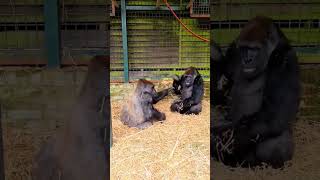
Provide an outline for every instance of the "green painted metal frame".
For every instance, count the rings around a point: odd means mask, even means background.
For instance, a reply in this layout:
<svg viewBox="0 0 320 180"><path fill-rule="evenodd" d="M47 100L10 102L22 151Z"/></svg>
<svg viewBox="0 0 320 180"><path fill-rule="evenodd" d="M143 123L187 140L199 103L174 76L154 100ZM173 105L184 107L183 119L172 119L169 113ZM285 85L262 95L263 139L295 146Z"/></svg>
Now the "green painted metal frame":
<svg viewBox="0 0 320 180"><path fill-rule="evenodd" d="M122 31L122 36L123 54L124 72L124 79L127 84L129 81L129 70L128 53L128 49L127 36L127 32L126 9L126 2L125 0L121 0L121 13Z"/></svg>
<svg viewBox="0 0 320 180"><path fill-rule="evenodd" d="M60 38L59 17L59 0L46 0L44 1L45 29L46 49L48 61L48 67L51 68L55 68L60 67L61 58L60 47Z"/></svg>
<svg viewBox="0 0 320 180"><path fill-rule="evenodd" d="M126 6L126 10L142 11L146 11L151 10L149 11L163 10L168 11L168 8L164 6L157 7L155 6ZM181 8L178 6L172 6L171 8L174 10L178 11L179 10L187 10L182 8Z"/></svg>
<svg viewBox="0 0 320 180"><path fill-rule="evenodd" d="M150 6L126 6L126 2L125 0L121 0L121 14L122 32L122 37L123 55L124 73L124 79L125 83L128 83L129 81L129 68L128 49L127 28L127 21L126 12L127 10L140 11L138 10L145 11L164 10L168 10L167 7L161 6L162 7ZM180 10L182 9L178 6L172 6L173 10Z"/></svg>
<svg viewBox="0 0 320 180"><path fill-rule="evenodd" d="M2 121L2 105L0 102L0 180L5 180L5 173L4 158L3 137Z"/></svg>

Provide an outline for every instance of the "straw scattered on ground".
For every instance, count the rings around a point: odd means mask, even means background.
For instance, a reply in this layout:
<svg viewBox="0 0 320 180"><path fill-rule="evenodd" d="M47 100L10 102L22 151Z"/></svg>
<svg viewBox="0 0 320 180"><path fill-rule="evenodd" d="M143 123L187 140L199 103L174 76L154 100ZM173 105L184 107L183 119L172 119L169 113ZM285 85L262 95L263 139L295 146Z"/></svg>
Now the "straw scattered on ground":
<svg viewBox="0 0 320 180"><path fill-rule="evenodd" d="M149 128L143 130L139 130L135 128L129 128L121 123L119 119L120 113L122 107L123 101L112 101L112 107L113 145L111 151L111 179L201 179L210 179L210 136L209 138L210 105L208 100L203 100L203 110L200 115L181 115L177 113L170 112L169 106L174 99L170 96L154 106L159 110L165 113L167 118L163 123L158 122Z"/></svg>
<svg viewBox="0 0 320 180"><path fill-rule="evenodd" d="M319 154L320 146L320 124L319 120L317 121L299 119L294 127L294 131L295 151L293 159L287 163L285 168L283 170L277 169L273 169L269 167L263 167L255 169L235 168L229 168L220 163L215 161L211 166L212 172L211 170L212 176L219 180L286 180L320 180L320 158Z"/></svg>

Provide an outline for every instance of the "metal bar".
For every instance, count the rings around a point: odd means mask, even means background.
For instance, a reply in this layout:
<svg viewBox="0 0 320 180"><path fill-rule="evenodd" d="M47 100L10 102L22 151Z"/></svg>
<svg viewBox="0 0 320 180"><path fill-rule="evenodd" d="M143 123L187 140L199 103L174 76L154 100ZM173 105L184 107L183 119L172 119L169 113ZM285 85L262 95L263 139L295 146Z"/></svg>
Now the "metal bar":
<svg viewBox="0 0 320 180"><path fill-rule="evenodd" d="M148 10L152 11L159 10L163 10L167 11L168 9L167 7L163 6L158 7L154 6L126 6L126 10L143 11L148 11ZM178 6L171 6L173 10L186 10L185 8L181 8ZM122 7L122 4L121 5Z"/></svg>
<svg viewBox="0 0 320 180"><path fill-rule="evenodd" d="M51 68L56 68L60 66L61 55L60 52L60 44L59 23L59 0L45 0L44 8L45 22L45 33L46 43L48 62L48 67Z"/></svg>
<svg viewBox="0 0 320 180"><path fill-rule="evenodd" d="M125 0L121 0L121 13L122 31L122 36L123 54L124 72L124 78L126 83L130 82L129 81L129 70L128 53L127 35L126 16L126 2Z"/></svg>
<svg viewBox="0 0 320 180"><path fill-rule="evenodd" d="M0 180L5 180L5 174L4 161L4 157L3 142L2 124L2 105L0 102Z"/></svg>

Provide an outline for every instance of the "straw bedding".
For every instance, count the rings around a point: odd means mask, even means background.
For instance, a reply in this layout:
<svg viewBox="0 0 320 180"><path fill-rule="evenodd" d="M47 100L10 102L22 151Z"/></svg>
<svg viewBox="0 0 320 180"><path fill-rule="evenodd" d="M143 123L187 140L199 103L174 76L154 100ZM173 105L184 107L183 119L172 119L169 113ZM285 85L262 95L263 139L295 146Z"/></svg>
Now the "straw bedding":
<svg viewBox="0 0 320 180"><path fill-rule="evenodd" d="M157 103L155 107L166 114L166 120L162 123L158 122L149 128L143 130L139 130L135 128L129 128L121 123L119 119L123 101L112 101L112 115L113 137L114 142L111 151L111 179L210 179L210 139L209 135L210 107L209 100L203 100L203 111L198 115L181 115L170 111L169 107L174 98L170 96Z"/></svg>
<svg viewBox="0 0 320 180"><path fill-rule="evenodd" d="M113 93L112 107L113 139L114 143L111 149L111 179L210 179L209 173L210 163L209 155L210 151L209 144L209 122L210 108L209 100L205 99L203 103L203 112L197 116L192 115L188 116L170 112L169 107L174 98L170 96L157 104L156 107L167 115L167 120L162 123L157 123L145 130L138 130L134 128L129 128L123 125L119 120L120 112L123 102L123 98L117 98ZM295 152L293 160L287 163L287 167L282 170L276 170L266 167L253 170L252 169L236 168L231 169L215 161L211 166L211 174L218 180L320 180L320 158L319 154L320 146L320 119L314 118L314 120L300 118L294 127L295 148ZM41 128L43 132L34 132L35 127L30 127L26 125L18 127L16 124L3 123L3 136L4 142L6 179L11 180L24 180L29 179L30 171L32 164L32 157L38 149L41 141L43 141L53 133L49 129ZM114 89L125 89L117 85ZM158 83L156 87L165 88L158 86L164 83ZM126 89L123 93L128 94Z"/></svg>
<svg viewBox="0 0 320 180"><path fill-rule="evenodd" d="M295 151L293 159L287 163L285 168L276 170L269 167L262 167L254 169L236 168L229 168L220 163L215 161L211 166L211 170L212 176L219 180L283 180L320 180L320 158L319 154L320 146L320 125L319 120L317 121L308 120L300 119L294 127L294 131Z"/></svg>

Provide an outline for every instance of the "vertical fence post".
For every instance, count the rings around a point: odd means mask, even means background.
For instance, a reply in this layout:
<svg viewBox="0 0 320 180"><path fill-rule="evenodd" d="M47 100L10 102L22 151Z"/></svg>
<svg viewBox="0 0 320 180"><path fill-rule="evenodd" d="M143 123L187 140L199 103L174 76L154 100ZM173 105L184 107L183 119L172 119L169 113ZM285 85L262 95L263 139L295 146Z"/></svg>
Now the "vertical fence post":
<svg viewBox="0 0 320 180"><path fill-rule="evenodd" d="M5 180L5 175L4 160L4 156L3 143L3 139L2 124L2 105L0 102L0 180Z"/></svg>
<svg viewBox="0 0 320 180"><path fill-rule="evenodd" d="M61 59L60 52L60 36L59 31L60 33L59 22L59 0L45 0L44 3L44 11L45 19L44 17L45 23L45 35L46 49L48 61L48 67L51 68L56 68L60 66L60 57Z"/></svg>
<svg viewBox="0 0 320 180"><path fill-rule="evenodd" d="M122 38L123 54L124 72L124 78L126 83L130 82L129 81L129 71L128 54L128 50L127 37L126 14L126 2L125 0L121 0L121 13L122 31Z"/></svg>

